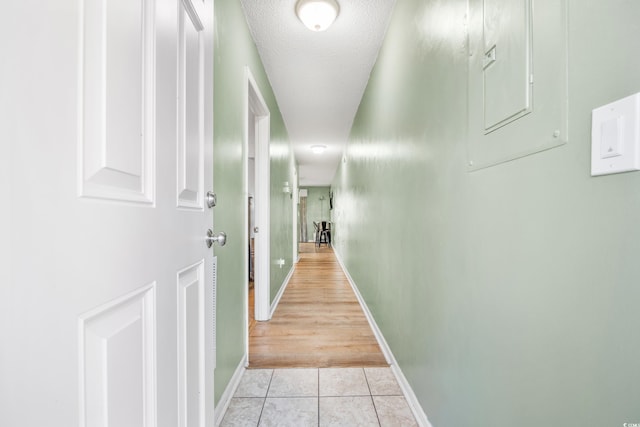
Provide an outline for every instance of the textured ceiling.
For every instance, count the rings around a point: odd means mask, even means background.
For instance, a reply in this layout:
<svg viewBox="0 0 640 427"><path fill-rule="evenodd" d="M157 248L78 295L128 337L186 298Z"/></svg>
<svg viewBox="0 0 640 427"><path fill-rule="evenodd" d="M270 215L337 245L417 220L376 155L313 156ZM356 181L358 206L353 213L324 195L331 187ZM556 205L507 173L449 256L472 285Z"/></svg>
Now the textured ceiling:
<svg viewBox="0 0 640 427"><path fill-rule="evenodd" d="M395 0L337 0L340 6L340 13L334 24L325 32L312 32L301 23L295 14L296 0L241 0L249 26L277 100L299 165L300 186L317 186L330 184L340 161L354 118L386 31ZM314 144L322 144L328 147L323 155L314 155L309 148Z"/></svg>

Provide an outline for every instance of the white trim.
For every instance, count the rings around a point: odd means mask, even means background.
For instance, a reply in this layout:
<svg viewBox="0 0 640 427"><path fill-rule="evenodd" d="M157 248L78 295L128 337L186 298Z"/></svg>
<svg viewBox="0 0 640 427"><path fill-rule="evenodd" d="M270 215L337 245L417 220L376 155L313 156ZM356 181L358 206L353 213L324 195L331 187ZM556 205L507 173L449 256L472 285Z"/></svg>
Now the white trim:
<svg viewBox="0 0 640 427"><path fill-rule="evenodd" d="M272 317L288 284L295 270L295 265L292 265L292 266L288 274L274 299L273 303L271 305L270 314L270 318Z"/></svg>
<svg viewBox="0 0 640 427"><path fill-rule="evenodd" d="M243 161L244 187L245 199L248 194L247 185L247 159L249 131L249 123L250 111L255 117L254 125L255 151L255 172L256 184L254 189L255 193L255 224L259 230L255 238L255 320L260 321L269 320L270 292L270 150L270 111L248 66L244 66L245 82L245 96L243 145L245 154ZM245 251L245 272L248 268L247 251ZM248 224L248 214L246 206L244 223ZM247 279L245 284L249 285Z"/></svg>
<svg viewBox="0 0 640 427"><path fill-rule="evenodd" d="M392 370L407 402L416 420L421 427L433 427L419 402L408 381L394 358L393 359L393 364L390 366Z"/></svg>
<svg viewBox="0 0 640 427"><path fill-rule="evenodd" d="M365 301L345 266L339 254L334 247L334 253L358 300L372 330L385 357L386 361L390 364L391 368L416 420L421 427L432 427L427 417L410 385L399 366L390 348L370 311L367 306Z"/></svg>
<svg viewBox="0 0 640 427"><path fill-rule="evenodd" d="M249 227L249 213L248 202L249 192L248 175L249 137L248 123L249 117L249 92L247 83L244 88L243 95L244 106L243 107L243 120L242 159L243 193L244 197L243 216L243 225L242 242L249 242L250 233L248 229ZM249 278L247 273L249 269L249 255L246 249L243 259L243 271L245 272L243 280L243 285L244 311L243 315L244 323L244 339L245 343L244 356L248 361L249 343ZM245 66L245 81L249 80L248 73L251 71Z"/></svg>
<svg viewBox="0 0 640 427"><path fill-rule="evenodd" d="M299 241L298 232L299 227L298 220L299 203L298 190L299 189L298 182L298 172L296 168L295 161L295 157L291 155L291 166L290 166L293 171L293 178L291 198L292 206L292 260L293 264L297 263L298 253L298 239ZM290 145L290 149L293 151L291 144Z"/></svg>
<svg viewBox="0 0 640 427"><path fill-rule="evenodd" d="M232 398L241 380L243 374L248 363L246 355L245 355L240 362L219 401L214 410L215 416L214 426L219 426L221 423L228 408Z"/></svg>

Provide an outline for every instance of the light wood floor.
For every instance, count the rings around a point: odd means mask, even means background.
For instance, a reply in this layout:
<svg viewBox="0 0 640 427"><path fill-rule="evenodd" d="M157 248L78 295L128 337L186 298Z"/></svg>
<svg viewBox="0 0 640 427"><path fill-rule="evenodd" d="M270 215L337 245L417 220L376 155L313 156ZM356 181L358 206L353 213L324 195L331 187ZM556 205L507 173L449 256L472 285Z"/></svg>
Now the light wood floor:
<svg viewBox="0 0 640 427"><path fill-rule="evenodd" d="M249 282L250 284L248 299L248 305L249 317L248 322L249 333L250 335L256 324L255 316L254 311L255 313L255 289L253 285L253 282Z"/></svg>
<svg viewBox="0 0 640 427"><path fill-rule="evenodd" d="M339 265L331 248L316 248L314 244L301 244L301 258L273 316L269 322L256 322L250 330L249 368L318 367L355 367L388 366L352 289Z"/></svg>

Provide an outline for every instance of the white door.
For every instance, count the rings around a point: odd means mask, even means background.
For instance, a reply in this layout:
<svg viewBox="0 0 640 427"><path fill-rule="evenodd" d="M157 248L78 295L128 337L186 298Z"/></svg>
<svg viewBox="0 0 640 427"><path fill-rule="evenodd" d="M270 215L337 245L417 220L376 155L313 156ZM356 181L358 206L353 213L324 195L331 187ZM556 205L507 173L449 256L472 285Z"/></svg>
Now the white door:
<svg viewBox="0 0 640 427"><path fill-rule="evenodd" d="M0 74L0 175L2 261L0 295L0 425L4 427L70 427L211 426L213 422L214 314L214 257L205 244L206 231L213 226L213 211L206 206L205 193L212 188L212 96L213 0L32 0L3 4L0 32L3 56Z"/></svg>

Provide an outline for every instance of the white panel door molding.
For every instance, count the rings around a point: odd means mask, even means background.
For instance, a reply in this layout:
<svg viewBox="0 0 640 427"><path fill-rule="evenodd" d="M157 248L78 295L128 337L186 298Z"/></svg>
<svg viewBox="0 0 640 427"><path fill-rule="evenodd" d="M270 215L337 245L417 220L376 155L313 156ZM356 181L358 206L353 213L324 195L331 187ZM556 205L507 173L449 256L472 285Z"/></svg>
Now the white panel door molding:
<svg viewBox="0 0 640 427"><path fill-rule="evenodd" d="M85 0L81 2L80 30L79 41L80 45L79 78L79 143L78 169L79 191L81 196L151 204L154 202L154 139L155 112L154 103L155 71L155 0L110 1L94 0Z"/></svg>
<svg viewBox="0 0 640 427"><path fill-rule="evenodd" d="M125 425L133 420L141 427L156 426L156 404L155 387L157 380L156 375L155 282L79 317L80 362L80 387L81 411L80 426L99 427L104 426L104 420L108 420L111 426Z"/></svg>
<svg viewBox="0 0 640 427"><path fill-rule="evenodd" d="M0 427L201 427L213 425L214 327L215 294L213 252L205 243L207 229L213 228L213 210L203 207L204 194L213 188L213 0L195 0L193 4L179 0L57 0L53 2L10 2L3 12L11 17L0 30L6 42L7 64L3 65L0 104L3 117L10 113L8 124L0 127L0 160L3 190L0 305ZM181 123L196 137L186 139L186 156L179 160L177 137ZM182 185L183 205L176 204L176 191ZM179 94L187 101L180 117Z"/></svg>
<svg viewBox="0 0 640 427"><path fill-rule="evenodd" d="M205 415L204 411L206 394L205 385L205 284L204 260L178 272L177 282L178 290L177 294L178 308L178 343L179 347L178 360L179 423L179 427L204 427Z"/></svg>
<svg viewBox="0 0 640 427"><path fill-rule="evenodd" d="M204 74L204 36L202 22L191 2L180 1L179 20L178 63L179 68L178 81L178 175L177 179L178 187L177 203L180 208L204 209L203 194L204 172L203 167L204 145L204 93L202 89ZM197 5L199 0L194 0Z"/></svg>

